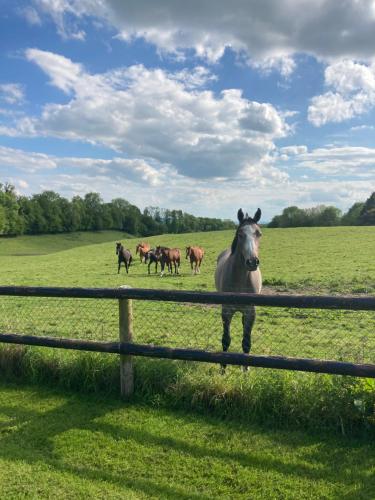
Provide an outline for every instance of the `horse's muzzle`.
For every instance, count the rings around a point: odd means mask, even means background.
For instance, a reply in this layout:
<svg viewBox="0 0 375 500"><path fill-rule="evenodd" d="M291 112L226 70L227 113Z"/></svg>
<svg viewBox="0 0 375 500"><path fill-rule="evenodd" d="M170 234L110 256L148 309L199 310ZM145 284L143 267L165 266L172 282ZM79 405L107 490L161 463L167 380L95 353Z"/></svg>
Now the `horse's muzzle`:
<svg viewBox="0 0 375 500"><path fill-rule="evenodd" d="M245 264L248 271L256 271L260 263L259 259L255 257L246 260Z"/></svg>

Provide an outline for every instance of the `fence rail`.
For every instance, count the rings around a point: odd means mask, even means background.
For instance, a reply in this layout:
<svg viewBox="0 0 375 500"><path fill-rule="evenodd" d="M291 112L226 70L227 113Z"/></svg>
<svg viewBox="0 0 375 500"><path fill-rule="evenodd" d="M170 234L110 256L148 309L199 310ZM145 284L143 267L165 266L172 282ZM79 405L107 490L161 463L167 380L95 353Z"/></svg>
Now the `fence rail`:
<svg viewBox="0 0 375 500"><path fill-rule="evenodd" d="M15 333L11 327L0 325L0 343L6 343L120 354L121 393L126 398L134 392L132 356L141 356L246 366L346 375L375 378L375 364L346 362L337 360L282 356L246 354L235 352L215 352L193 348L173 348L162 345L136 343L137 331L133 332L133 313L132 300L143 301L178 303L188 305L189 318L192 314L192 307L226 304L241 306L253 304L259 306L278 308L321 309L357 311L375 311L375 297L348 297L285 295L266 295L168 290L140 289L124 287L114 289L104 288L23 287L22 287L14 286L1 286L0 296L17 297L34 297L60 299L72 298L76 308L82 307L82 303L79 299L116 299L118 303L118 328L119 342L101 342L89 340L33 335L25 335L23 331ZM170 321L178 314L178 304L171 311ZM96 314L100 316L100 309L95 306ZM22 305L18 304L17 312L22 311ZM114 307L109 301L105 301L109 306ZM370 338L370 342L374 343L375 339ZM272 317L269 323L272 327Z"/></svg>
<svg viewBox="0 0 375 500"><path fill-rule="evenodd" d="M136 299L158 301L209 304L252 305L275 307L326 309L369 310L375 310L375 297L316 296L302 295L275 295L225 292L204 292L156 289L126 288L80 288L58 287L34 287L12 286L0 286L0 295L14 296L87 298L98 299Z"/></svg>

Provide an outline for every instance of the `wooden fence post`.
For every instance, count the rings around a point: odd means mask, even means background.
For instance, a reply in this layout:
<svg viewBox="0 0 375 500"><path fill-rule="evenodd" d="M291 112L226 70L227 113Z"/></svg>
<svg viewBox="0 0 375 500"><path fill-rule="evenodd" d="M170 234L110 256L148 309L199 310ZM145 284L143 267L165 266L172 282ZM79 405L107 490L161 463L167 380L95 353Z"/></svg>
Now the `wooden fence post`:
<svg viewBox="0 0 375 500"><path fill-rule="evenodd" d="M119 337L120 343L125 342L129 343L133 341L133 320L132 299L119 299ZM121 397L125 399L131 396L134 391L134 373L132 356L128 355L120 355L120 377ZM124 285L119 288L130 288L128 285Z"/></svg>

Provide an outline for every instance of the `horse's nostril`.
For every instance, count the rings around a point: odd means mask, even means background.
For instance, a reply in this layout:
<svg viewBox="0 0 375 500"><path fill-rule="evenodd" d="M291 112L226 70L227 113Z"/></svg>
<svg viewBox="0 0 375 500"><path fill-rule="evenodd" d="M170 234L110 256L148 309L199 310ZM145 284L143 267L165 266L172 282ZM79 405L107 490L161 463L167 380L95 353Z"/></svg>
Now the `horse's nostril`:
<svg viewBox="0 0 375 500"><path fill-rule="evenodd" d="M260 262L258 258L255 258L255 264L258 266Z"/></svg>

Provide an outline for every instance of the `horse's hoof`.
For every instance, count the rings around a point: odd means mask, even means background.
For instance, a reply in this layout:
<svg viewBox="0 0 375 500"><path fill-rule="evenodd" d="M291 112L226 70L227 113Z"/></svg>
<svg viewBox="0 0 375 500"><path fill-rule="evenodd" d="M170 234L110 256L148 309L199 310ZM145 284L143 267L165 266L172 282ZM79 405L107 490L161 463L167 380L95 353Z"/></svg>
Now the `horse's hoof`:
<svg viewBox="0 0 375 500"><path fill-rule="evenodd" d="M222 365L221 364L219 371L219 372L221 375L225 375L226 371L226 366Z"/></svg>
<svg viewBox="0 0 375 500"><path fill-rule="evenodd" d="M249 372L249 367L247 366L242 366L242 371L245 373Z"/></svg>

